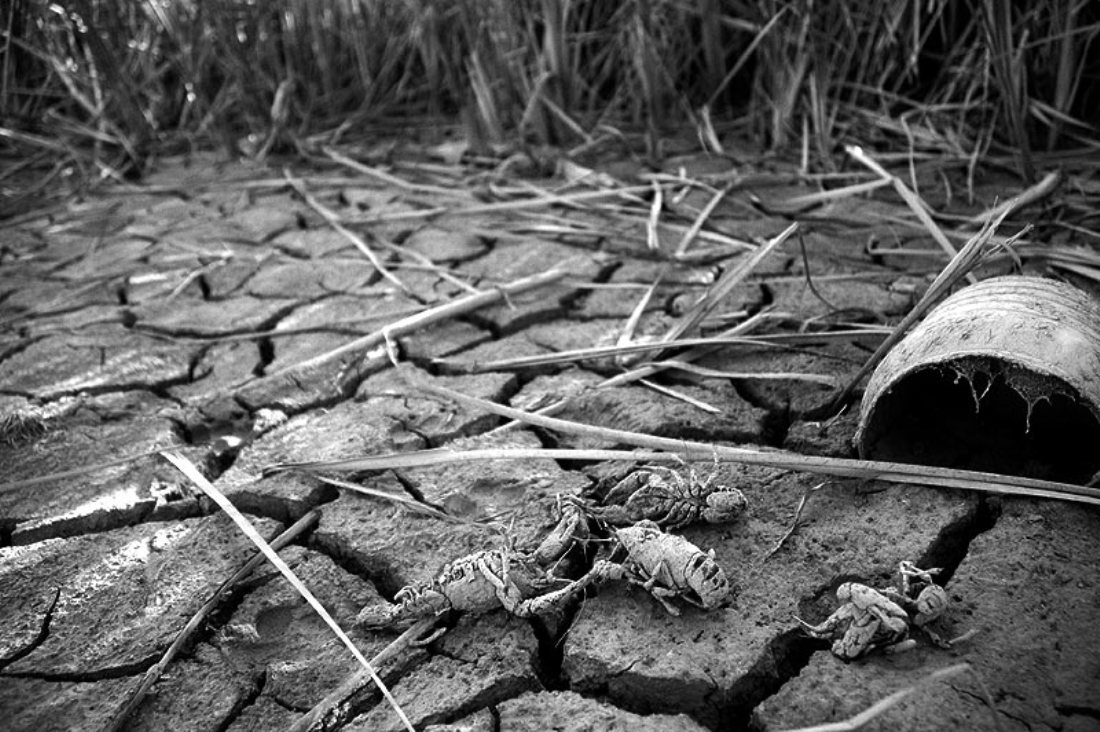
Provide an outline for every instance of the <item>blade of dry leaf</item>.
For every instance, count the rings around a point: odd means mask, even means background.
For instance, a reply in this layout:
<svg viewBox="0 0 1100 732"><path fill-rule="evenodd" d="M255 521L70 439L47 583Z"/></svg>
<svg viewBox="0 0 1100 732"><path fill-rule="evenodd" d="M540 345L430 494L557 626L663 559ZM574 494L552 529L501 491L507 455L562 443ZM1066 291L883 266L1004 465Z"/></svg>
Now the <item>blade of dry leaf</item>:
<svg viewBox="0 0 1100 732"><path fill-rule="evenodd" d="M348 706L358 691L370 683L371 679L365 670L360 669L352 674L315 706L287 728L286 732L308 732L319 729L328 730L338 728L350 716ZM377 669L383 669L397 658L408 647L417 643L433 629L437 621L436 617L429 617L421 620L404 632L371 659L371 666Z"/></svg>
<svg viewBox="0 0 1100 732"><path fill-rule="evenodd" d="M861 729L867 724L917 691L930 683L948 679L969 671L973 673L973 668L967 663L960 663L930 673L912 685L891 694L859 713L847 719L836 722L788 730L784 732L851 732ZM997 730L1001 729L997 710L986 692L984 696L992 714L993 728Z"/></svg>
<svg viewBox="0 0 1100 732"><path fill-rule="evenodd" d="M132 693L129 701L106 727L107 732L116 732L126 728L126 724L131 715L135 712L154 684L181 649L215 609L227 593L239 582L245 578L266 559L264 553L257 553L230 577L217 588L211 596L179 632L176 637L157 663L146 672L139 687ZM284 531L271 542L271 548L276 551L281 549L317 522L321 515L319 510L315 509L304 516Z"/></svg>
<svg viewBox="0 0 1100 732"><path fill-rule="evenodd" d="M326 363L344 354L361 350L367 350L388 342L395 337L413 332L420 328L464 314L504 299L510 295L545 286L563 279L568 273L563 269L553 269L542 273L513 281L490 290L463 296L404 318L363 337L302 362L288 366L269 375L268 379Z"/></svg>
<svg viewBox="0 0 1100 732"><path fill-rule="evenodd" d="M412 724L374 668L344 631L315 597L251 524L223 494L205 478L188 459L177 453L162 452L163 457L170 462L221 508L262 553L279 571L348 649L368 674L386 699L391 705L409 732L416 732Z"/></svg>
<svg viewBox="0 0 1100 732"><path fill-rule="evenodd" d="M987 222L947 264L914 307L901 321L839 393L819 409L811 410L811 417L818 417L833 413L845 404L863 378L873 370L886 355L901 339L913 324L937 303L964 276L970 273L982 256L986 245L1006 215L1006 210L995 220Z"/></svg>
<svg viewBox="0 0 1100 732"><path fill-rule="evenodd" d="M659 437L623 430L599 427L528 412L467 395L433 383L420 376L407 365L399 367L399 373L414 388L521 422L571 434L593 437L615 443L629 444L653 450L677 453L688 459L711 459L833 476L943 487L974 491L1038 497L1100 505L1100 489L1031 478L921 465L807 455L780 451L728 446Z"/></svg>

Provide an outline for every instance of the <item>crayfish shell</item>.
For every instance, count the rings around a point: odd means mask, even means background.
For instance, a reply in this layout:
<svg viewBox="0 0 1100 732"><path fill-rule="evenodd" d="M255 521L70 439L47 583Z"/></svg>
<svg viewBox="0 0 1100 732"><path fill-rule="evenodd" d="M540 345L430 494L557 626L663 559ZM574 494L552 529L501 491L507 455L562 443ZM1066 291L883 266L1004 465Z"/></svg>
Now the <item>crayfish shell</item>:
<svg viewBox="0 0 1100 732"><path fill-rule="evenodd" d="M1009 276L988 279L959 291L940 304L884 358L869 381L862 403L856 442L864 458L955 467L1083 483L1100 469L1100 370L1100 302L1068 284L1035 277Z"/></svg>

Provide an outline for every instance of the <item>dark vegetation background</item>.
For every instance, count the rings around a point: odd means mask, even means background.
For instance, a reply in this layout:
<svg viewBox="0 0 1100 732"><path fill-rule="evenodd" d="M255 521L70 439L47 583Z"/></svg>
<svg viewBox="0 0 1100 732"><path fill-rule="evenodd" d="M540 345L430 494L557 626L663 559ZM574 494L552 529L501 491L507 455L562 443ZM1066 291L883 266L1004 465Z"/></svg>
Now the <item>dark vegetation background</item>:
<svg viewBox="0 0 1100 732"><path fill-rule="evenodd" d="M654 162L661 155L660 140L671 132L696 131L701 146L716 151L735 134L761 147L799 149L809 169L831 169L841 145L850 141L918 154L1003 160L1026 181L1035 178L1036 155L1100 156L1100 52L1100 3L1090 0L791 0L629 0L622 2L551 0L140 0L6 0L0 49L0 181L7 215L59 184L138 176L151 152L218 145L236 154L291 150L377 135L429 136L455 122L475 150L492 151L502 146L554 145L578 156L608 139L642 147Z"/></svg>

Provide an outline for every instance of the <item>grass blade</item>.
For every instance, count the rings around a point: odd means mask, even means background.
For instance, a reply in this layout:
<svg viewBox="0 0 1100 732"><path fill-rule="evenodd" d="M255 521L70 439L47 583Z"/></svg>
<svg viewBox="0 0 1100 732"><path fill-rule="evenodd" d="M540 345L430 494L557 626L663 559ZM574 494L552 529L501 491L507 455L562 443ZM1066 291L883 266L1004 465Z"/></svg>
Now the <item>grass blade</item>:
<svg viewBox="0 0 1100 732"><path fill-rule="evenodd" d="M596 438L610 442L634 445L652 450L676 453L687 459L709 459L848 478L891 481L901 483L1064 500L1100 506L1100 489L1031 478L913 464L806 455L776 450L736 447L659 437L623 430L607 428L564 420L509 407L458 392L423 379L410 366L401 366L400 373L414 388L520 422L566 433Z"/></svg>
<svg viewBox="0 0 1100 732"><path fill-rule="evenodd" d="M300 581L290 568L232 503L196 469L188 459L177 453L161 452L162 456L171 463L221 508L306 601L354 656L393 708L409 732L416 732L413 726L373 667L343 630L305 585Z"/></svg>

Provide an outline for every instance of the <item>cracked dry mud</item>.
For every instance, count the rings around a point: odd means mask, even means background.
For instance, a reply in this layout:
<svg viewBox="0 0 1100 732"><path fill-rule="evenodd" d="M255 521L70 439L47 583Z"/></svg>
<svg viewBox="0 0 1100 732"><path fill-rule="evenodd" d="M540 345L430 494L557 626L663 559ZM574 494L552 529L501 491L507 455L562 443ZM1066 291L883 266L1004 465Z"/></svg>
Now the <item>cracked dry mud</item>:
<svg viewBox="0 0 1100 732"><path fill-rule="evenodd" d="M204 599L253 553L247 541L154 452L172 445L189 457L270 538L316 507L320 522L282 554L370 658L397 635L351 628L361 607L390 601L401 585L429 580L450 559L501 544L501 535L468 524L453 524L293 472L264 476L272 463L336 459L438 446L594 447L594 440L527 429L491 434L499 418L409 391L377 347L296 372L284 369L465 291L428 268L394 268L404 292L276 180L264 169L169 158L148 182L162 188L113 190L4 230L0 303L0 404L6 430L0 449L0 714L7 730L104 729ZM520 620L500 611L459 618L444 636L387 667L385 678L417 729L522 730L564 729L775 730L843 719L936 670L966 660L975 672L923 688L874 723L883 729L992 728L982 685L998 707L1001 730L1100 729L1100 513L1074 505L893 484L832 480L810 495L799 529L773 554L803 495L822 479L798 473L725 464L718 477L747 495L749 512L729 525L688 527L686 538L715 554L736 588L729 608L671 616L640 588L609 584L553 619ZM577 366L541 366L515 372L469 373L472 364L612 342L660 266L645 249L644 235L609 226L592 211L561 209L556 220L604 228L600 238L531 233L520 214L423 220L410 216L360 225L374 239L398 242L483 289L565 265L569 279L397 338L401 355L451 389L526 408L606 376ZM285 729L357 669L354 660L273 569L263 566L231 591L183 653L166 669L126 729ZM635 384L598 392L558 414L562 418L665 436L850 457L853 415L822 425L800 417L829 392L813 382L699 378L682 373L662 382L717 410L713 413ZM627 465L540 460L465 463L358 475L361 481L469 519L503 515L521 547L530 547L555 523L555 494L577 494ZM797 241L770 257L718 312L754 312L769 304L799 320L842 311L872 323L905 313L921 280L864 257L860 234L834 224L807 229L808 260L829 307L807 287ZM921 640L912 652L844 663L797 630L796 616L818 623L834 609L833 591L844 580L885 585L901 559L943 568L952 605L946 626L978 635L948 651ZM867 358L868 345L857 340L798 350L740 349L702 363L729 371L810 372L843 381ZM639 333L662 333L724 266L718 259L671 268L640 323ZM312 179L326 205L348 218L417 211L401 194L372 184L326 186ZM342 729L400 729L395 712L375 693L365 693ZM787 223L756 214L735 229L771 237Z"/></svg>

